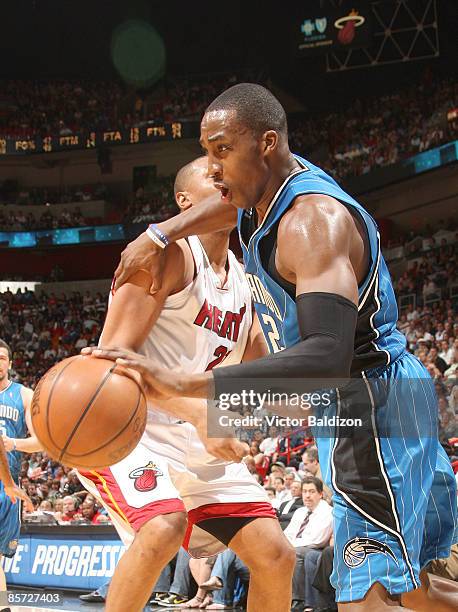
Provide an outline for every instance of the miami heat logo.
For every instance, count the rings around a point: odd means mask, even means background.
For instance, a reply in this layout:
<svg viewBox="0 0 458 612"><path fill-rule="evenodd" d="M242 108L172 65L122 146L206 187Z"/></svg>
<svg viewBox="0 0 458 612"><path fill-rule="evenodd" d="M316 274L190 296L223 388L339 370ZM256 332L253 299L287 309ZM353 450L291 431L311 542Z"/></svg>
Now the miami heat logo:
<svg viewBox="0 0 458 612"><path fill-rule="evenodd" d="M356 537L346 543L343 550L343 559L346 565L351 569L361 566L369 555L378 553L388 555L397 563L395 555L389 546L379 541L372 538L360 538Z"/></svg>
<svg viewBox="0 0 458 612"><path fill-rule="evenodd" d="M137 491L142 492L146 492L154 490L157 485L157 476L163 476L163 472L153 462L149 462L146 466L137 468L130 472L129 478L134 479L134 486Z"/></svg>
<svg viewBox="0 0 458 612"><path fill-rule="evenodd" d="M342 17L335 21L334 25L339 31L337 37L339 42L343 45L347 45L351 43L355 37L356 32L355 28L362 26L365 22L365 18L361 15L359 15L357 11L353 9L347 16Z"/></svg>

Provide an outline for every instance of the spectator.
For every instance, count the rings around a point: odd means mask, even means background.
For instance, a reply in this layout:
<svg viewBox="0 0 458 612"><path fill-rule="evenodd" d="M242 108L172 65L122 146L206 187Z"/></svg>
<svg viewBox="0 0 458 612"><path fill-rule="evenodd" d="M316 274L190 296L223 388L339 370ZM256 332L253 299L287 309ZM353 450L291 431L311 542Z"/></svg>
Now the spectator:
<svg viewBox="0 0 458 612"><path fill-rule="evenodd" d="M76 508L76 501L74 497L68 495L63 498L63 511L61 516L60 521L65 522L70 522L81 519L81 515Z"/></svg>
<svg viewBox="0 0 458 612"><path fill-rule="evenodd" d="M302 494L304 506L296 510L289 525L285 530L285 534L295 548L296 552L296 565L293 580L293 610L303 611L305 607L316 608L316 596L312 586L317 564L321 554L320 550L328 544L332 534L332 508L323 498L323 484L321 480L313 476L304 478L302 485Z"/></svg>
<svg viewBox="0 0 458 612"><path fill-rule="evenodd" d="M290 489L291 499L281 503L276 510L280 525L283 530L288 526L295 512L298 508L303 506L302 491L302 482L294 480L291 484Z"/></svg>
<svg viewBox="0 0 458 612"><path fill-rule="evenodd" d="M271 457L276 453L279 439L277 427L271 426L269 429L269 436L262 441L259 446L259 450L266 456Z"/></svg>
<svg viewBox="0 0 458 612"><path fill-rule="evenodd" d="M81 505L81 514L83 520L92 524L99 524L107 522L107 518L99 512L99 509L94 499L88 499L88 495Z"/></svg>
<svg viewBox="0 0 458 612"><path fill-rule="evenodd" d="M280 476L276 476L274 479L275 499L272 504L274 508L278 508L281 503L290 499L291 499L291 495L290 491L286 488L284 478Z"/></svg>
<svg viewBox="0 0 458 612"><path fill-rule="evenodd" d="M302 455L302 461L303 471L305 475L309 474L323 481L321 470L318 457L318 449L314 446L306 449ZM323 491L323 495L324 499L330 503L332 499L332 492L330 488L324 485Z"/></svg>
<svg viewBox="0 0 458 612"><path fill-rule="evenodd" d="M87 493L80 481L79 481L77 473L75 470L71 470L68 474L68 479L67 483L63 486L63 492L64 496L72 496L77 495L80 497L85 497Z"/></svg>
<svg viewBox="0 0 458 612"><path fill-rule="evenodd" d="M444 373L447 368L447 364L438 354L437 348L433 345L430 350L428 355L428 359L429 363L432 363L439 370L441 374L445 374Z"/></svg>
<svg viewBox="0 0 458 612"><path fill-rule="evenodd" d="M209 591L214 590L213 603L206 609L224 609L236 607L234 596L236 580L238 578L247 586L250 576L248 568L232 550L227 549L218 555L209 580L199 586L204 590Z"/></svg>

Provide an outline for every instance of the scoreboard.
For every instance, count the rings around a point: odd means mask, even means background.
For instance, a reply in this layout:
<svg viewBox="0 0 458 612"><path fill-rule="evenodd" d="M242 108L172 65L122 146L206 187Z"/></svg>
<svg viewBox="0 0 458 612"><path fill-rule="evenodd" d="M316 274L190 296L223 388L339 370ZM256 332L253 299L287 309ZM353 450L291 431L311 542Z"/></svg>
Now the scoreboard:
<svg viewBox="0 0 458 612"><path fill-rule="evenodd" d="M164 123L152 125L144 125L128 129L94 132L96 131L76 133L67 135L50 135L27 138L0 138L0 155L11 155L37 153L46 153L59 152L80 149L95 149L103 145L107 146L127 144L131 145L166 140L175 140L185 138L194 138L199 135L200 127L198 122L183 122Z"/></svg>

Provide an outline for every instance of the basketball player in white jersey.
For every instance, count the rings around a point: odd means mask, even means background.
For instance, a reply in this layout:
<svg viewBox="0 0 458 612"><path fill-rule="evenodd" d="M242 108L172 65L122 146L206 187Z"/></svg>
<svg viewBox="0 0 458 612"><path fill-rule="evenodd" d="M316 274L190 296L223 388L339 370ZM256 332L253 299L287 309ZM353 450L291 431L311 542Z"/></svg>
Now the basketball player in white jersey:
<svg viewBox="0 0 458 612"><path fill-rule="evenodd" d="M265 492L254 480L243 463L229 462L208 453L193 424L194 407L201 406L201 400L175 400L159 406L173 412L179 403L182 416L185 405L190 422L182 422L160 411L158 405L150 406L147 429L138 447L124 460L107 470L82 473L82 481L89 490L103 500L124 540L135 530L135 539L118 564L109 589L106 610L110 612L140 611L146 603L161 570L177 552L184 538L184 544L195 557L214 555L228 545L250 569L249 611L285 612L290 610L292 574L296 558L281 529ZM137 273L113 295L100 342L101 346L120 346L138 351L174 370L202 372L221 364L237 363L244 359L253 359L268 353L257 323L252 325L251 296L242 268L228 248L229 231L191 238L167 248L163 287L154 295L150 294L151 277L146 271ZM180 208L186 209L214 192L212 181L206 178L207 160L201 157L179 171L175 184L175 197ZM216 441L206 437L206 424L195 423L208 449L231 459L245 453L244 445L237 441L221 440L222 451L217 450ZM186 511L189 525L186 531Z"/></svg>

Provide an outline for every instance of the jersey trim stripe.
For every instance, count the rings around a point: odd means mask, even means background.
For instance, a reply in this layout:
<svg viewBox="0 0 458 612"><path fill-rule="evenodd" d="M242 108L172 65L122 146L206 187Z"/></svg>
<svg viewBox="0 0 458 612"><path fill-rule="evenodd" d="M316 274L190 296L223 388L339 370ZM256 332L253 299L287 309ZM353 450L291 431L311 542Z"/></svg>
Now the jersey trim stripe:
<svg viewBox="0 0 458 612"><path fill-rule="evenodd" d="M370 293L373 284L378 274L379 269L380 257L381 253L380 242L380 236L377 231L377 255L376 262L372 271L372 273L365 290L362 296L360 297L358 307L358 311L360 311L364 305Z"/></svg>
<svg viewBox="0 0 458 612"><path fill-rule="evenodd" d="M125 522L129 524L129 522L125 514L124 514L114 498L110 490L106 481L100 473L94 470L91 470L90 473L94 475L101 483L102 487L110 501L114 509Z"/></svg>
<svg viewBox="0 0 458 612"><path fill-rule="evenodd" d="M274 196L261 222L251 236L246 246L249 248L251 242L256 235L262 228L267 221L268 217L274 206L277 201L281 195L284 189L293 178L302 173L309 172L309 168L301 164L304 167L295 171L286 177L286 178Z"/></svg>
<svg viewBox="0 0 458 612"><path fill-rule="evenodd" d="M377 452L377 457L383 479L384 478L390 497L392 512L396 525L396 530L386 525L370 514L364 511L352 498L339 488L336 480L335 451L340 438L337 432L336 434L333 447L331 453L331 478L334 489L343 497L349 506L371 522L396 537L399 543L414 586L416 589L419 585L416 580L412 565L409 558L407 548L401 532L399 518L395 504L393 495L380 452L377 430L375 424L375 406L372 393L365 377L364 377L371 402L371 414L373 415L372 424L374 432L374 436ZM337 416L340 417L341 409L340 389L336 388L337 404Z"/></svg>

